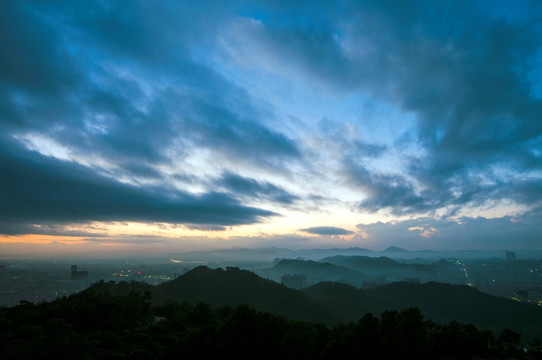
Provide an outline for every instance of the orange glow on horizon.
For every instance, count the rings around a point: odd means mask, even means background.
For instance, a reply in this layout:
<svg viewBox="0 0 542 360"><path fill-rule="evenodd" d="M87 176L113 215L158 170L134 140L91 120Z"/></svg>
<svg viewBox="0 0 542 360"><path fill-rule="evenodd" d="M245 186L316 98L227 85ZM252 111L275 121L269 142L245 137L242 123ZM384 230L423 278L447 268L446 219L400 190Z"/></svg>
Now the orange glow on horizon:
<svg viewBox="0 0 542 360"><path fill-rule="evenodd" d="M15 244L13 243L36 244L45 244L58 243L74 245L86 244L85 237L69 236L48 235L36 234L24 234L22 235L0 236L0 243Z"/></svg>

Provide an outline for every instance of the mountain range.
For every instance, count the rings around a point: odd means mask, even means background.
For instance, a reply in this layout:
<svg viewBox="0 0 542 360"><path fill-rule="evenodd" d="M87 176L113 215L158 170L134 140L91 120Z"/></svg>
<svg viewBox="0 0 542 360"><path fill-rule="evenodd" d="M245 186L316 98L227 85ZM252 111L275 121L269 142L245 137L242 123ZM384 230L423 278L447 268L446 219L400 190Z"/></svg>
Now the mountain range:
<svg viewBox="0 0 542 360"><path fill-rule="evenodd" d="M288 259L277 261L274 266L260 270L258 273L261 276L280 282L283 275L296 274L302 274L306 276L306 281L307 285L313 285L320 282L326 281L341 282L349 284L353 286L361 287L362 281L369 279L363 273L346 267L322 261Z"/></svg>
<svg viewBox="0 0 542 360"><path fill-rule="evenodd" d="M521 334L527 339L542 338L542 309L536 306L485 294L469 286L438 283L417 284L402 282L388 284L371 289L363 290L343 283L331 282L322 282L301 290L295 290L271 280L262 278L252 272L231 267L212 269L200 265L174 280L155 285L137 282L101 282L91 285L91 291L107 291L113 294L125 294L133 291L150 293L153 304L163 304L169 301L184 302L195 304L202 302L217 307L228 305L232 306L246 304L260 310L298 320L322 323L330 326L342 322L356 322L366 313L380 314L387 310L400 310L415 306L419 308L425 317L439 323L454 321L473 324L479 328L500 331L505 327Z"/></svg>

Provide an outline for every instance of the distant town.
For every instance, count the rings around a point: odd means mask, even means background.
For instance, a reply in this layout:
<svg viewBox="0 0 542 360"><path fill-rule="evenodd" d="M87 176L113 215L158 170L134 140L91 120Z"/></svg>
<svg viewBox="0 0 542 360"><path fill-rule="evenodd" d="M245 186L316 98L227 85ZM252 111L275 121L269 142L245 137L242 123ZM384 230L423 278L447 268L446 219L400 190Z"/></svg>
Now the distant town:
<svg viewBox="0 0 542 360"><path fill-rule="evenodd" d="M213 268L233 266L252 271L262 277L270 279L292 288L299 289L324 281L343 282L361 289L368 289L389 283L402 281L419 283L438 282L471 286L485 293L542 306L542 255L507 251L490 253L460 252L451 253L411 252L397 248L392 248L376 253L365 249L351 248L347 249L320 249L301 251L293 251L277 249L243 249L190 253L168 258L93 259L19 260L0 260L0 306L13 306L22 301L36 302L49 301L82 291L97 281L139 281L154 285L174 279L197 266L204 265Z"/></svg>

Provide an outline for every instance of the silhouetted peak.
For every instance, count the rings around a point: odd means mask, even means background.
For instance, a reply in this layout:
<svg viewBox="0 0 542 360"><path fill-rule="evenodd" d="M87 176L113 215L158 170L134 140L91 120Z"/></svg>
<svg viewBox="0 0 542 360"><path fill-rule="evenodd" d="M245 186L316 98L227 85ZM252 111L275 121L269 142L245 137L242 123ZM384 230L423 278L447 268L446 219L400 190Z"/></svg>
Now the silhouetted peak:
<svg viewBox="0 0 542 360"><path fill-rule="evenodd" d="M402 248L396 246L392 246L387 248L382 252L396 252L394 253L401 252L407 252L409 251Z"/></svg>
<svg viewBox="0 0 542 360"><path fill-rule="evenodd" d="M228 282L242 279L244 281L251 280L256 281L260 278L254 273L250 271L241 269L237 267L217 268L213 269L206 266L198 266L178 277L171 282L178 282L176 283L187 282L192 282L199 281L207 283L220 282Z"/></svg>

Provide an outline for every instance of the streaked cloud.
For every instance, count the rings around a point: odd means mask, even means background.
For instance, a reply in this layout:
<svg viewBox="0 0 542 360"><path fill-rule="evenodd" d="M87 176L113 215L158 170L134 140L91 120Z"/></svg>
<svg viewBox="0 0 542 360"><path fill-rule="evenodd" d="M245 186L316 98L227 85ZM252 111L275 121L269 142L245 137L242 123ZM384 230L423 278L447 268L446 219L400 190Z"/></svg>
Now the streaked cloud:
<svg viewBox="0 0 542 360"><path fill-rule="evenodd" d="M1 151L0 158L1 167L4 178L0 193L3 200L0 206L0 216L4 225L1 232L6 233L8 229L16 233L15 223L59 223L101 221L137 221L221 225L233 225L257 222L259 218L277 215L273 212L244 205L234 198L223 193L211 192L197 196L172 189L152 187L140 187L112 180L79 165L61 161L30 152L14 147L12 151Z"/></svg>
<svg viewBox="0 0 542 360"><path fill-rule="evenodd" d="M320 235L350 235L355 233L352 231L337 227L327 226L319 226L315 227L307 228L300 230L311 234Z"/></svg>
<svg viewBox="0 0 542 360"><path fill-rule="evenodd" d="M542 6L536 2L508 3L496 7L481 1L352 1L299 3L234 1L227 4L214 1L112 3L57 1L53 3L8 0L0 3L0 234L8 235L109 236L116 221L158 224L212 234L234 234L241 226L252 242L321 244L337 235L354 236L352 241L401 240L438 247L526 243L540 247L535 224L542 206L542 54L541 32ZM293 219L281 222L291 227L269 232L272 225L286 214ZM340 223L322 222L333 213L347 214ZM497 230L495 244L486 239L492 225ZM349 229L357 223L366 223L355 236ZM102 224L99 231L90 229L94 222ZM307 236L291 235L302 228ZM144 234L149 239L165 234ZM195 236L191 243L205 241Z"/></svg>

